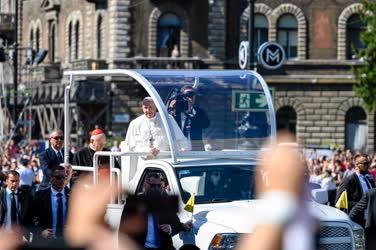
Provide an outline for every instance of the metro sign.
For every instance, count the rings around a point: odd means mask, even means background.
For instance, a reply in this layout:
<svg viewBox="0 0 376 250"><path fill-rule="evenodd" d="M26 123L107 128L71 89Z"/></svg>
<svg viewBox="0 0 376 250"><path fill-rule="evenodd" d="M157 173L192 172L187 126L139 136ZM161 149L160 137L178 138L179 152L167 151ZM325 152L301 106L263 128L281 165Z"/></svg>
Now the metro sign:
<svg viewBox="0 0 376 250"><path fill-rule="evenodd" d="M285 52L282 46L275 42L266 42L259 47L258 54L258 58L259 62L264 68L273 70L276 69L280 68L283 64L285 60Z"/></svg>

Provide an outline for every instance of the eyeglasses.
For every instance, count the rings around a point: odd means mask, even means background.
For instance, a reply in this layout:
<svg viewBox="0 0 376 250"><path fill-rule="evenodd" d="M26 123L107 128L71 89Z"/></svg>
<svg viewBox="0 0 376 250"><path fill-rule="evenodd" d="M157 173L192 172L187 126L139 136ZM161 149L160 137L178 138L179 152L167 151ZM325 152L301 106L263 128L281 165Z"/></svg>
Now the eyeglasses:
<svg viewBox="0 0 376 250"><path fill-rule="evenodd" d="M52 139L59 140L64 140L64 137L62 136L57 136L55 137L51 137Z"/></svg>
<svg viewBox="0 0 376 250"><path fill-rule="evenodd" d="M191 98L195 96L195 93L192 91L188 91L190 92L185 92L184 95L184 97L188 97Z"/></svg>
<svg viewBox="0 0 376 250"><path fill-rule="evenodd" d="M151 187L154 188L159 188L163 185L160 183L156 184L156 183L145 182Z"/></svg>
<svg viewBox="0 0 376 250"><path fill-rule="evenodd" d="M58 180L66 179L67 178L66 175L58 175L54 176L55 175L51 176L55 178Z"/></svg>

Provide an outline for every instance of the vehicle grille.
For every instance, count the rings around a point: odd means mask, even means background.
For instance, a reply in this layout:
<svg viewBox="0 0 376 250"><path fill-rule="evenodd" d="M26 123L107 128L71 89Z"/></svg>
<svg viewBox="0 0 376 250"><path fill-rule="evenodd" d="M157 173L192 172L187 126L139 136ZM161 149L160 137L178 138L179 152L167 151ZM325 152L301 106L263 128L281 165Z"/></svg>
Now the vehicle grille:
<svg viewBox="0 0 376 250"><path fill-rule="evenodd" d="M319 246L318 249L321 250L352 250L353 243L351 230L350 226L344 223L322 223L320 230Z"/></svg>
<svg viewBox="0 0 376 250"><path fill-rule="evenodd" d="M320 228L320 238L340 237L350 237L351 235L351 234L348 228L344 227L334 226L324 226Z"/></svg>

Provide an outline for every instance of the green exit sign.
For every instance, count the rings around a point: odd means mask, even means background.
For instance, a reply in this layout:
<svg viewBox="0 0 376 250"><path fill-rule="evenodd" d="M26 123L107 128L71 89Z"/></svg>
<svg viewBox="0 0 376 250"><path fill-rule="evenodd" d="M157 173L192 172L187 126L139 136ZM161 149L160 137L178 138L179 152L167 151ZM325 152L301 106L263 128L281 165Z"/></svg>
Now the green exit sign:
<svg viewBox="0 0 376 250"><path fill-rule="evenodd" d="M264 93L255 91L233 91L232 96L232 110L235 111L264 111L268 110L268 104Z"/></svg>

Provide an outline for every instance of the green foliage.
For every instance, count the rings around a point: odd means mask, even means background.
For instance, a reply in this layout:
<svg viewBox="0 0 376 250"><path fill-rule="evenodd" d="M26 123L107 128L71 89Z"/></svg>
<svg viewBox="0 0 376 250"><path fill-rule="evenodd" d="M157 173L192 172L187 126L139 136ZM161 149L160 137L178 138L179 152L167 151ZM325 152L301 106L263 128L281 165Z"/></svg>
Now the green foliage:
<svg viewBox="0 0 376 250"><path fill-rule="evenodd" d="M363 65L354 67L353 71L356 81L353 89L357 95L363 99L366 107L368 111L373 111L376 107L376 41L376 3L372 3L366 0L363 1L364 8L361 14L362 18L367 24L367 30L362 33L361 37L362 41L365 45L365 48L356 51L356 55L364 61Z"/></svg>

